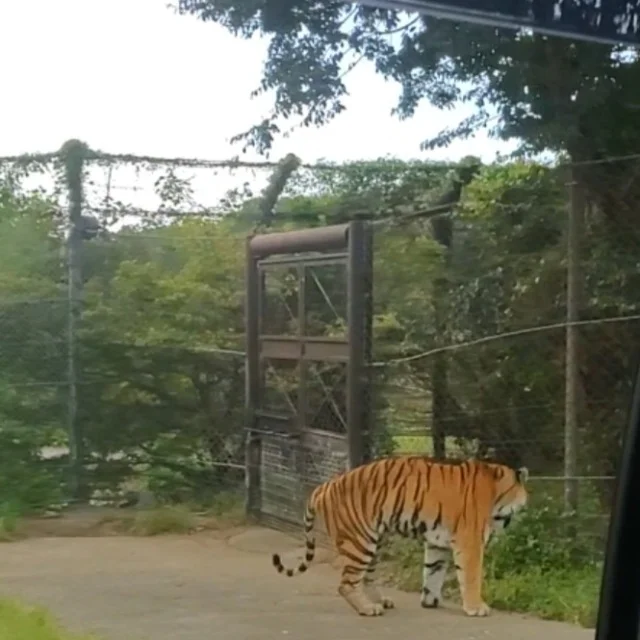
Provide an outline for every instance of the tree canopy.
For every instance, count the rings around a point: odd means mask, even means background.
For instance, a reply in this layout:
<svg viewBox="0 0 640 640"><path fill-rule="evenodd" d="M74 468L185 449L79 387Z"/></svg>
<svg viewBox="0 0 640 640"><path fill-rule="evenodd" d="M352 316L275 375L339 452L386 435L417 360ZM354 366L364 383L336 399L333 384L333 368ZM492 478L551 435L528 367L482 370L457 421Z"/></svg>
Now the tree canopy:
<svg viewBox="0 0 640 640"><path fill-rule="evenodd" d="M491 455L530 466L536 474L558 474L563 456L565 253L563 242L566 197L563 172L530 162L483 166L471 158L455 164L387 160L351 163L295 172L271 210L270 229L281 230L346 221L365 214L378 221L374 241L374 407L377 452L413 449L412 440L433 437L444 453ZM208 494L223 486L241 487L243 455L243 240L265 213L252 195L227 202L225 214L212 219L184 218L161 221L153 211L147 220L87 239L83 248L84 295L78 329L78 414L87 453L85 465L92 488L115 488L143 472L152 491L165 497ZM50 499L62 469L38 458L43 447L64 443L67 424L67 312L63 241L51 201L5 186L0 191L2 277L0 281L0 408L2 449L23 462L6 466L7 486L21 485L32 502ZM636 322L586 326L581 381L584 396L579 469L586 474L609 474L615 469L621 420L630 387L630 356L625 344L638 340ZM586 222L584 318L594 320L637 313L635 254L612 250L605 217L594 210ZM310 273L308 328L318 335L344 332L345 278L338 269L313 268ZM295 281L285 268L271 273L266 286L274 333L292 331L295 321L285 307L296 308ZM320 387L309 390L309 401L318 405L309 418L315 428L326 429L345 400L340 385L329 403ZM280 391L296 393L296 377L283 368L279 375ZM438 203L448 205L438 217L403 218L407 212L429 211ZM332 381L337 372L325 369L316 373ZM446 345L464 345L451 351L431 353Z"/></svg>
<svg viewBox="0 0 640 640"><path fill-rule="evenodd" d="M554 151L567 153L575 161L636 152L640 142L637 110L640 103L640 64L635 53L620 47L580 42L412 15L333 0L314 2L307 0L270 1L180 0L179 10L205 21L214 21L240 37L249 38L258 33L270 39L262 80L254 95L271 91L275 97L272 113L237 138L263 152L281 131L282 119L297 118L302 126L322 126L342 111L347 90L345 77L351 67L365 59L374 64L377 72L401 85L401 93L395 112L398 117L411 117L422 99L443 110L466 102L476 107L474 113L454 127L423 143L427 147L446 146L451 140L468 137L482 128L503 139L520 139L522 152Z"/></svg>

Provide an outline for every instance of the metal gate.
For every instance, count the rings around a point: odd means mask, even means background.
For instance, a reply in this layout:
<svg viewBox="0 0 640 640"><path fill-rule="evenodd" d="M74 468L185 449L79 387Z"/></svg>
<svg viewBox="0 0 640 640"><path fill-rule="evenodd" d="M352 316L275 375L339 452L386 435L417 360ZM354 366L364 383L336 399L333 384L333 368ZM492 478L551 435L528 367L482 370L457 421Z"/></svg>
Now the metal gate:
<svg viewBox="0 0 640 640"><path fill-rule="evenodd" d="M246 392L247 424L246 468L248 513L279 527L300 526L302 505L312 487L346 468L356 467L370 457L369 421L372 278L371 228L367 222L355 221L348 224L254 236L247 240L246 289L246 333L247 369Z"/></svg>

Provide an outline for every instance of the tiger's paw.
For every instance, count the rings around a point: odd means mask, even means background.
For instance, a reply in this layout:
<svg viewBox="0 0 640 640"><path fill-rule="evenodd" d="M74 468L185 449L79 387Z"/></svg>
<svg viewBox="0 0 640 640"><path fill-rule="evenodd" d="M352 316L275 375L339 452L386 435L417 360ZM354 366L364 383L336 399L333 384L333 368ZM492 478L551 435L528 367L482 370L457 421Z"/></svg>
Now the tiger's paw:
<svg viewBox="0 0 640 640"><path fill-rule="evenodd" d="M383 615L384 611L384 605L380 603L368 603L360 608L358 612L360 616L374 617Z"/></svg>
<svg viewBox="0 0 640 640"><path fill-rule="evenodd" d="M470 606L465 605L463 608L465 612L468 616L477 617L484 617L490 615L490 607L486 603L482 602L478 605Z"/></svg>
<svg viewBox="0 0 640 640"><path fill-rule="evenodd" d="M338 589L339 593L359 615L363 616L372 617L383 615L384 611L383 599L381 597L379 601L375 601L369 598L365 592L361 589L355 589L349 585L341 585Z"/></svg>
<svg viewBox="0 0 640 640"><path fill-rule="evenodd" d="M427 589L423 589L421 597L421 606L424 608L438 608L440 604L440 598L436 596L431 592Z"/></svg>
<svg viewBox="0 0 640 640"><path fill-rule="evenodd" d="M384 609L391 609L395 608L395 604L393 600L386 596L381 594L379 590L375 587L369 586L368 589L368 593L370 600L374 603L381 604Z"/></svg>

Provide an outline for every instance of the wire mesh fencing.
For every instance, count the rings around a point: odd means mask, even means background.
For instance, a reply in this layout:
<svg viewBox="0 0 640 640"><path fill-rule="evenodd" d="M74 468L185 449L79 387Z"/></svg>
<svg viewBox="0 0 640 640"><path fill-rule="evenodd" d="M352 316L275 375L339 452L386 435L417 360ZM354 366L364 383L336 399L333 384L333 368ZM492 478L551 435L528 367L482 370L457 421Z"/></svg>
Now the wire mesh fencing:
<svg viewBox="0 0 640 640"><path fill-rule="evenodd" d="M629 405L638 342L637 243L631 221L639 203L620 189L620 183L633 184L635 159L607 163L551 168L524 163L482 168L447 210L423 217L399 219L376 227L374 293L374 402L378 405L376 425L379 452L425 453L439 459L477 456L530 467L534 505L560 516L556 523L578 518L580 534L596 539L601 550L611 505L620 441Z"/></svg>
<svg viewBox="0 0 640 640"><path fill-rule="evenodd" d="M279 164L178 160L99 154L82 147L80 169L69 164L74 147L58 154L1 160L2 250L0 254L0 410L10 486L23 488L34 505L65 497L120 503L152 494L154 500L197 500L244 492L245 440L245 245L247 235L368 219L373 230L372 339L367 348L371 388L368 427L373 456L416 451L439 458L481 456L530 467L535 499L565 520L579 516L581 533L602 539L612 495L620 439L626 416L640 328L635 228L637 157L552 168L520 161L499 165L379 162L308 167L289 159ZM300 398L300 363L264 357L265 406L299 422L318 443L305 452L278 436L263 435L263 493L275 514L302 485L299 504L310 487L347 466L347 363L309 359L304 364L304 398ZM306 342L342 340L348 331L349 304L345 264L280 264L265 270L261 333L305 337Z"/></svg>
<svg viewBox="0 0 640 640"><path fill-rule="evenodd" d="M74 141L56 154L3 159L0 165L0 205L3 209L0 290L0 357L3 371L0 387L2 455L13 463L2 466L12 483L3 482L2 504L17 502L30 509L73 500L112 505L173 501L206 503L231 496L242 500L244 485L244 378L243 249L246 236L259 221L258 197L267 185L274 167L125 156L99 154ZM219 224L224 212L246 208L226 224Z"/></svg>

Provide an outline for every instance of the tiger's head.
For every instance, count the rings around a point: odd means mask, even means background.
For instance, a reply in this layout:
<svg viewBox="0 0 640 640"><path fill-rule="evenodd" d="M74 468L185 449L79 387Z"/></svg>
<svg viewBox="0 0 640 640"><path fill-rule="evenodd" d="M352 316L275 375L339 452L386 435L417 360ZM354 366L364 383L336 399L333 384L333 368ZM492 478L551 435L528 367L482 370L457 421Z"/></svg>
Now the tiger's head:
<svg viewBox="0 0 640 640"><path fill-rule="evenodd" d="M516 513L526 506L528 499L528 492L525 485L529 475L527 467L514 469L505 465L495 465L492 470L495 483L495 495L492 512L492 528L494 532L499 533L508 527Z"/></svg>

